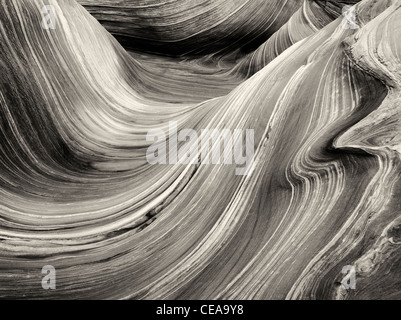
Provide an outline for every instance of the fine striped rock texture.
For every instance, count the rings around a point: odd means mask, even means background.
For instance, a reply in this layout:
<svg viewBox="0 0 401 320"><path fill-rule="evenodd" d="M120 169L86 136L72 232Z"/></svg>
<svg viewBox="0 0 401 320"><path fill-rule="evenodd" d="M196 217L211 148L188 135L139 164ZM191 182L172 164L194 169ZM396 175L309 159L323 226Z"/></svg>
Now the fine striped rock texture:
<svg viewBox="0 0 401 320"><path fill-rule="evenodd" d="M172 0L0 0L0 299L401 299L401 280L401 160L401 93L401 0L326 1L296 0ZM246 175L236 175L236 164L150 164L146 153L152 143L145 138L152 128L169 132L170 122L176 122L178 131L189 128L199 132L204 128L254 130L252 166ZM57 19L56 29L43 29L41 8L53 5ZM56 269L56 289L42 288L42 267L51 265ZM348 289L343 283L345 265L354 267L356 286ZM343 7L355 6L355 27L344 25ZM234 141L246 148L242 137L234 136Z"/></svg>

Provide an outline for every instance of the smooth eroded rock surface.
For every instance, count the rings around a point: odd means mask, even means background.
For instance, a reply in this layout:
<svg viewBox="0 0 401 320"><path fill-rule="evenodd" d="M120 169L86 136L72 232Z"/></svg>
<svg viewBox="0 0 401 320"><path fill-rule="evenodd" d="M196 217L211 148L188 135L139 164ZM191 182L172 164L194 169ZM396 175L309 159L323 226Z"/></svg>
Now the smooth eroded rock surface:
<svg viewBox="0 0 401 320"><path fill-rule="evenodd" d="M135 299L372 299L401 298L400 239L401 65L401 0L328 1L194 0L169 1L51 0L0 0L0 298ZM177 122L178 130L190 128L198 132L206 128L254 129L254 164L248 176L236 175L236 165L150 165L146 159L148 130L159 128L167 132L171 121ZM57 290L43 290L41 268L49 264L57 269ZM41 8L53 4L57 17L57 29L42 29ZM355 266L357 288L346 290L341 283L343 266ZM343 5L355 5L355 27L344 25Z"/></svg>

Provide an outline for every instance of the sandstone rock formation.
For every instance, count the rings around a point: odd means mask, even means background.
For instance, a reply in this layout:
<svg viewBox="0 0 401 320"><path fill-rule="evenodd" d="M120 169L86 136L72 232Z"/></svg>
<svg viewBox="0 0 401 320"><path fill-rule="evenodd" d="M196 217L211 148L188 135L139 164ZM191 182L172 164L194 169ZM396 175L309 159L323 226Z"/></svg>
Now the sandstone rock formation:
<svg viewBox="0 0 401 320"><path fill-rule="evenodd" d="M401 0L325 1L205 0L145 1L77 0L1 0L0 11L0 298L135 299L375 299L400 298L400 192L401 146L400 103ZM254 130L255 163L247 176L235 175L235 165L150 165L146 159L148 130L160 128L167 132L171 121L177 122L178 129L233 128ZM57 269L57 290L43 290L41 268L49 264ZM42 29L41 8L52 4L58 17L56 29ZM342 267L349 265L356 268L356 289L344 289ZM355 4L356 28L345 28L342 7Z"/></svg>

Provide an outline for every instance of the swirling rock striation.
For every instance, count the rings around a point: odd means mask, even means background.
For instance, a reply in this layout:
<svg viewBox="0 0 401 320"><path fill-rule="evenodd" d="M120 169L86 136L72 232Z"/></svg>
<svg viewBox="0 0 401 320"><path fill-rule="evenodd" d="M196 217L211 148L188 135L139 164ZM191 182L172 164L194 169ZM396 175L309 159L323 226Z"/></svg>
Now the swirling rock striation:
<svg viewBox="0 0 401 320"><path fill-rule="evenodd" d="M400 116L400 60L401 0L365 0L355 5L357 29L344 28L341 8L345 1L176 1L168 2L96 1L80 1L88 11L74 0L1 0L0 11L0 262L0 298L137 299L355 299L400 298L400 231ZM167 132L171 121L175 121L179 129L230 128L253 129L255 154L253 168L247 176L235 175L235 165L150 165L146 158L148 130L159 128ZM42 6L54 5L58 17L56 30L43 30L40 24ZM57 290L43 290L41 268L49 264L57 269ZM343 266L356 266L356 290L345 290L341 284ZM106 31L95 17L112 33ZM130 50L124 48L113 35Z"/></svg>
<svg viewBox="0 0 401 320"><path fill-rule="evenodd" d="M112 1L108 0L78 0L81 4L113 34L126 48L165 55L176 56L202 56L208 54L222 55L237 51L249 51L266 41L273 33L281 27L302 4L302 0L269 1L257 0L236 1L230 0L177 0L161 2L156 0L147 0L143 1L125 0Z"/></svg>

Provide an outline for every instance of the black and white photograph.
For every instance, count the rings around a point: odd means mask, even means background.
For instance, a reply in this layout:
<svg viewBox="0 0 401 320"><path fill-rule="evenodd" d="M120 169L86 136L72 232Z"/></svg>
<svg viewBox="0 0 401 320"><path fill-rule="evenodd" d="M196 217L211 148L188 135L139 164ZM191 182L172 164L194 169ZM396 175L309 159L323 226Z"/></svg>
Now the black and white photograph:
<svg viewBox="0 0 401 320"><path fill-rule="evenodd" d="M246 301L323 300L401 300L401 0L0 0L0 300L106 300L159 301L146 309L143 318L173 316L178 319L217 315L252 319ZM186 305L184 301L198 301L196 305Z"/></svg>

